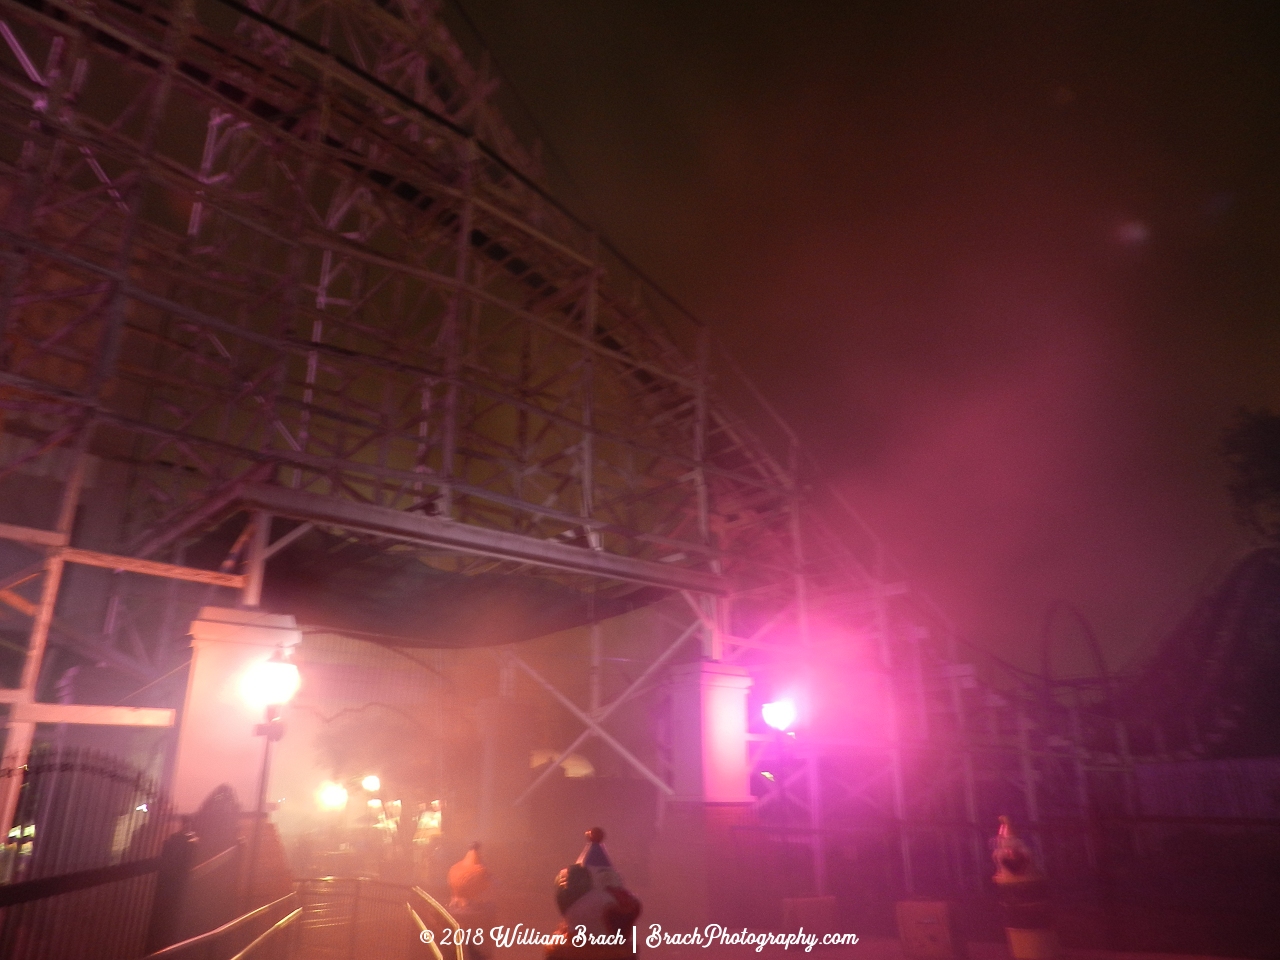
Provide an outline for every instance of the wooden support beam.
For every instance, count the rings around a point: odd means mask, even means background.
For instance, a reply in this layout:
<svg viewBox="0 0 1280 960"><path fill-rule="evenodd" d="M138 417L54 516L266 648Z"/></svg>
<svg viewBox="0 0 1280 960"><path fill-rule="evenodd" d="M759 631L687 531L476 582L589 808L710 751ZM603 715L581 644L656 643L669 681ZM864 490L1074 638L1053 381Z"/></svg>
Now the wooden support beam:
<svg viewBox="0 0 1280 960"><path fill-rule="evenodd" d="M170 727L174 725L176 710L167 708L161 708L16 702L10 706L9 721L36 723L68 723L88 725L133 726L146 727Z"/></svg>
<svg viewBox="0 0 1280 960"><path fill-rule="evenodd" d="M193 568L74 548L67 548L62 551L64 561L117 571L121 571L239 589L243 589L245 578L241 575Z"/></svg>
<svg viewBox="0 0 1280 960"><path fill-rule="evenodd" d="M625 690L608 705L602 707L593 704L591 714L595 721L594 725L589 725L579 735L542 773L514 802L512 806L519 806L545 781L554 773L564 761L569 756L602 724L615 709L632 698L667 661L671 658L690 636L701 626L696 622L685 629L656 660L651 663Z"/></svg>
<svg viewBox="0 0 1280 960"><path fill-rule="evenodd" d="M241 589L245 583L242 575L206 570L75 548L66 547L68 536L57 532L0 523L0 538L42 547L59 548L63 561L113 570Z"/></svg>
<svg viewBox="0 0 1280 960"><path fill-rule="evenodd" d="M599 722L584 711L533 668L514 653L507 652L506 657L521 669L584 724L590 732L610 746L638 772L652 783L666 796L673 796L674 790L651 770L622 744L600 726Z"/></svg>
<svg viewBox="0 0 1280 960"><path fill-rule="evenodd" d="M0 523L0 538L27 544L32 546L57 547L64 546L67 542L67 536L56 531L33 528L4 523Z"/></svg>

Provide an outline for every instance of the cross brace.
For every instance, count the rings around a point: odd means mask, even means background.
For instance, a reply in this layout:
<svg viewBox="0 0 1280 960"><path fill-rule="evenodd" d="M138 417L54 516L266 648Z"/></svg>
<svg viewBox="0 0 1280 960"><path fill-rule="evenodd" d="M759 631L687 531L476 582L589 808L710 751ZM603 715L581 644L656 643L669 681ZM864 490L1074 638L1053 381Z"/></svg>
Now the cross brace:
<svg viewBox="0 0 1280 960"><path fill-rule="evenodd" d="M551 774L556 768L592 734L600 731L600 726L616 708L632 697L675 653L683 644L702 625L699 621L691 625L613 701L599 709L591 712L592 719L586 721L587 727L543 772L514 802L515 807L521 805ZM534 676L560 700L568 705L567 698L550 688L549 683ZM653 779L647 768L638 767L643 774ZM527 671L532 670L517 659L519 665ZM629 755L623 754L630 762L636 763Z"/></svg>
<svg viewBox="0 0 1280 960"><path fill-rule="evenodd" d="M589 731L608 744L635 769L658 788L663 794L670 796L674 794L672 788L602 727L597 720L584 711L533 668L516 655L508 652L506 655L512 663L519 667L581 721L586 725ZM523 800L524 794L517 801Z"/></svg>

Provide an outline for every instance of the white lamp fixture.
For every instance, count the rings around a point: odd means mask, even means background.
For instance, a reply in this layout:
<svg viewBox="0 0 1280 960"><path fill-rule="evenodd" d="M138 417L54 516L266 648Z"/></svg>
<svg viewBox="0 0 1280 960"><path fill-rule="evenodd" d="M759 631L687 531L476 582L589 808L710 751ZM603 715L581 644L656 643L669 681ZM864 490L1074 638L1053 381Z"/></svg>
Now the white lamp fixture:
<svg viewBox="0 0 1280 960"><path fill-rule="evenodd" d="M282 647L277 648L268 659L253 663L241 677L240 690L242 696L251 708L262 711L265 722L256 725L255 734L264 737L263 757L258 787L255 817L249 854L247 889L252 890L257 867L261 827L266 817L266 795L269 773L272 742L280 740L284 733L284 725L281 715L283 706L293 698L300 686L300 676L297 666L288 660Z"/></svg>
<svg viewBox="0 0 1280 960"><path fill-rule="evenodd" d="M282 650L278 649L269 658L251 665L241 678L239 691L247 704L260 711L273 706L281 706L289 702L300 688L300 675L296 665L285 658Z"/></svg>
<svg viewBox="0 0 1280 960"><path fill-rule="evenodd" d="M779 731L786 731L795 721L797 717L797 711L794 702L787 697L776 701L764 704L761 711L764 722L769 726Z"/></svg>
<svg viewBox="0 0 1280 960"><path fill-rule="evenodd" d="M347 805L348 797L348 791L340 784L326 781L317 792L317 802L322 809L331 810L343 809Z"/></svg>

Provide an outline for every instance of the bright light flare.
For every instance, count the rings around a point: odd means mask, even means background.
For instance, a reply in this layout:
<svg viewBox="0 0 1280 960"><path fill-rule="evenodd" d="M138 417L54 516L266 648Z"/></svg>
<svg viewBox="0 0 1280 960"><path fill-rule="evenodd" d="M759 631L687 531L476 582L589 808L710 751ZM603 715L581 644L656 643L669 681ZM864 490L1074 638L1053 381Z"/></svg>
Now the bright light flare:
<svg viewBox="0 0 1280 960"><path fill-rule="evenodd" d="M269 706L278 706L288 703L298 691L300 684L300 675L296 665L286 660L278 652L269 659L257 662L249 667L241 678L240 691L243 698L252 708L263 709Z"/></svg>
<svg viewBox="0 0 1280 960"><path fill-rule="evenodd" d="M785 732L796 720L797 712L794 702L788 697L763 705L761 713L765 723L774 729Z"/></svg>
<svg viewBox="0 0 1280 960"><path fill-rule="evenodd" d="M379 777L371 774L363 778L361 782L361 788L368 792L375 792L379 790L381 785Z"/></svg>
<svg viewBox="0 0 1280 960"><path fill-rule="evenodd" d="M348 791L340 784L326 781L317 792L317 802L321 808L329 810L337 810L345 807L348 800Z"/></svg>

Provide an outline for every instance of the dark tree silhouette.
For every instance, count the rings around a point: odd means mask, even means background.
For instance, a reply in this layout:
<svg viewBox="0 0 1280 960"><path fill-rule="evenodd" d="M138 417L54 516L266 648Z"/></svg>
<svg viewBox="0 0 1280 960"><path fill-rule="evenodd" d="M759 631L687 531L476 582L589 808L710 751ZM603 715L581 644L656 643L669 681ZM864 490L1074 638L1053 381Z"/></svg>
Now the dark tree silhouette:
<svg viewBox="0 0 1280 960"><path fill-rule="evenodd" d="M1269 543L1280 543L1280 416L1266 410L1240 410L1236 421L1224 434L1221 450L1234 475L1229 485L1238 520L1246 527Z"/></svg>

